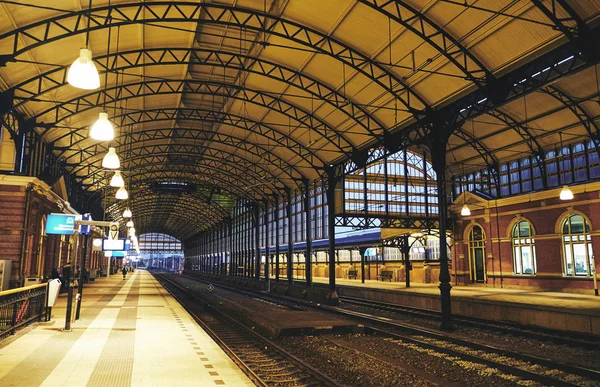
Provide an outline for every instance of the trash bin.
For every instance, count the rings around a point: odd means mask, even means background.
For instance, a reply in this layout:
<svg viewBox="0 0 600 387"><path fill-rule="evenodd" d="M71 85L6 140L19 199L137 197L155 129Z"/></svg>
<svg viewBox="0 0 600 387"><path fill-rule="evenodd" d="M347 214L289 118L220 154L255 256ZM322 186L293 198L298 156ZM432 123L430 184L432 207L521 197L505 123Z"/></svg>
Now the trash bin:
<svg viewBox="0 0 600 387"><path fill-rule="evenodd" d="M46 321L49 321L51 317L51 310L55 303L58 297L61 287L62 282L58 279L53 279L48 282L47 295L47 304L46 317Z"/></svg>

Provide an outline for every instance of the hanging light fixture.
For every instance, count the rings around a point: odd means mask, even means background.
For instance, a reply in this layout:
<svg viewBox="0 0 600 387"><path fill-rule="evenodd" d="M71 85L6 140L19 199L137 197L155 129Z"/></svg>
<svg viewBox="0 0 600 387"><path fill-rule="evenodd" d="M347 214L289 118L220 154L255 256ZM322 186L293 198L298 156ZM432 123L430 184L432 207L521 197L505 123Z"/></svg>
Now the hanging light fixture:
<svg viewBox="0 0 600 387"><path fill-rule="evenodd" d="M111 141L114 137L114 129L111 123L108 119L108 114L105 112L100 112L98 120L94 123L90 130L90 138L100 141Z"/></svg>
<svg viewBox="0 0 600 387"><path fill-rule="evenodd" d="M134 224L132 220L130 220L126 223L126 227L130 228L134 227Z"/></svg>
<svg viewBox="0 0 600 387"><path fill-rule="evenodd" d="M130 237L136 236L135 235L136 231L134 227L131 227L128 232Z"/></svg>
<svg viewBox="0 0 600 387"><path fill-rule="evenodd" d="M470 216L471 214L471 212L469 208L466 204L464 204L461 210L461 216Z"/></svg>
<svg viewBox="0 0 600 387"><path fill-rule="evenodd" d="M129 197L127 190L123 187L121 187L117 192L115 197L119 200L124 200L128 199L128 195Z"/></svg>
<svg viewBox="0 0 600 387"><path fill-rule="evenodd" d="M120 162L118 156L114 147L109 147L109 151L108 152L103 159L102 163L102 167L106 169L119 169L120 167Z"/></svg>
<svg viewBox="0 0 600 387"><path fill-rule="evenodd" d="M92 51L86 48L82 48L80 51L79 57L73 62L69 68L67 76L67 82L73 86L81 89L90 90L98 89L100 85L99 73L92 59Z"/></svg>
<svg viewBox="0 0 600 387"><path fill-rule="evenodd" d="M115 187L124 187L125 185L125 183L120 171L116 171L112 177L110 181L110 186Z"/></svg>
<svg viewBox="0 0 600 387"><path fill-rule="evenodd" d="M564 201L571 200L575 197L574 196L568 185L564 184L559 196L559 199ZM560 164L562 172L563 177L563 181L565 181L564 172L564 157L563 153L564 147L563 149L562 135L563 134L559 133L560 139L560 150L561 162Z"/></svg>
<svg viewBox="0 0 600 387"><path fill-rule="evenodd" d="M87 19L87 26L85 44L85 48L80 49L79 56L72 64L69 68L67 75L67 82L75 87L88 90L96 89L100 87L100 81L97 69L92 59L92 52L89 48L89 36L91 16L92 1L90 0L89 3Z"/></svg>
<svg viewBox="0 0 600 387"><path fill-rule="evenodd" d="M129 208L128 206L124 211L122 216L124 217L122 218L130 218L132 217L132 213L130 209Z"/></svg>
<svg viewBox="0 0 600 387"><path fill-rule="evenodd" d="M568 185L564 185L562 190L561 191L559 196L560 200L564 200L564 201L568 200L572 200L574 197L574 196Z"/></svg>

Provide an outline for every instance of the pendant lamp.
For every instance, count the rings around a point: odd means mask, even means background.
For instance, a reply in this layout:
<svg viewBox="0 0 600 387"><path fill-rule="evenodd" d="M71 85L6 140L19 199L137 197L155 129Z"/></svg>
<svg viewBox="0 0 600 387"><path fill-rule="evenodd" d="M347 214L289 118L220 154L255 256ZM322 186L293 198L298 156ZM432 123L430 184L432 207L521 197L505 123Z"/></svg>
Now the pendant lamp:
<svg viewBox="0 0 600 387"><path fill-rule="evenodd" d="M132 217L132 213L130 209L129 208L128 206L124 211L122 216L124 217L122 218L130 218Z"/></svg>
<svg viewBox="0 0 600 387"><path fill-rule="evenodd" d="M115 187L124 187L125 185L123 177L122 178L121 173L120 171L116 171L114 175L112 177L110 181L110 186Z"/></svg>
<svg viewBox="0 0 600 387"><path fill-rule="evenodd" d="M121 187L117 192L115 197L119 200L124 200L128 199L128 194L127 190L123 187Z"/></svg>
<svg viewBox="0 0 600 387"><path fill-rule="evenodd" d="M109 147L109 151L108 152L103 159L102 163L102 167L106 169L119 169L120 167L120 162L118 156L114 147Z"/></svg>
<svg viewBox="0 0 600 387"><path fill-rule="evenodd" d="M564 201L568 200L572 200L574 197L574 196L568 185L564 185L562 190L561 191L559 196L560 200L564 200Z"/></svg>
<svg viewBox="0 0 600 387"><path fill-rule="evenodd" d="M568 185L564 184L559 196L559 199L564 201L571 200L575 197L574 196ZM561 162L560 167L562 171L563 181L567 181L566 180L564 176L564 153L563 155L564 150L562 138L562 133L559 132L560 142L560 150Z"/></svg>
<svg viewBox="0 0 600 387"><path fill-rule="evenodd" d="M131 227L128 232L130 237L136 236L135 235L136 231L134 227Z"/></svg>
<svg viewBox="0 0 600 387"><path fill-rule="evenodd" d="M92 51L86 48L82 48L80 51L79 57L75 60L69 68L67 76L67 82L73 86L81 89L90 90L98 89L100 86L99 74L96 67L93 62L92 57Z"/></svg>
<svg viewBox="0 0 600 387"><path fill-rule="evenodd" d="M134 227L134 224L132 220L131 220L126 223L126 227L130 228Z"/></svg>
<svg viewBox="0 0 600 387"><path fill-rule="evenodd" d="M470 216L471 214L471 212L469 208L466 204L464 204L461 210L461 216Z"/></svg>
<svg viewBox="0 0 600 387"><path fill-rule="evenodd" d="M108 114L105 112L101 112L98 119L91 128L90 133L90 138L100 141L111 141L114 137L114 129L111 123L108 119Z"/></svg>

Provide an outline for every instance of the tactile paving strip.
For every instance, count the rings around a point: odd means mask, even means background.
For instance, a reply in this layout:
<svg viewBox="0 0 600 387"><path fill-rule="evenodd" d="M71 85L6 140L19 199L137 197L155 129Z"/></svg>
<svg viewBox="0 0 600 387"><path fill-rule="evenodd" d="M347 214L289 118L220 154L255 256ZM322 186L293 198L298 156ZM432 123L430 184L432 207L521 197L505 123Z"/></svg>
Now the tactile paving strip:
<svg viewBox="0 0 600 387"><path fill-rule="evenodd" d="M93 387L99 387L112 386L116 387L125 386L130 386L134 360L135 331L137 319L137 309L139 296L140 282L140 275L135 280L117 317L116 321L95 367L86 386Z"/></svg>

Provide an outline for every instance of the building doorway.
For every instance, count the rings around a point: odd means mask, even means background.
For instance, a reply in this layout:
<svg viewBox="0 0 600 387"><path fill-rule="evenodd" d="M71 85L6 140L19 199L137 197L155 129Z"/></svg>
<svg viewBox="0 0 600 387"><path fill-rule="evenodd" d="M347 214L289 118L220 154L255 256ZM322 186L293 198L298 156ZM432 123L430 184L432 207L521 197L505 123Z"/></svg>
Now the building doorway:
<svg viewBox="0 0 600 387"><path fill-rule="evenodd" d="M485 272L485 236L483 230L480 226L476 225L472 227L469 233L469 247L470 269L470 275L472 282L481 283L485 282L486 277Z"/></svg>

